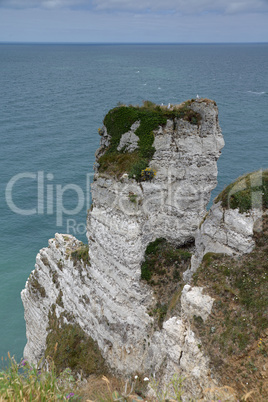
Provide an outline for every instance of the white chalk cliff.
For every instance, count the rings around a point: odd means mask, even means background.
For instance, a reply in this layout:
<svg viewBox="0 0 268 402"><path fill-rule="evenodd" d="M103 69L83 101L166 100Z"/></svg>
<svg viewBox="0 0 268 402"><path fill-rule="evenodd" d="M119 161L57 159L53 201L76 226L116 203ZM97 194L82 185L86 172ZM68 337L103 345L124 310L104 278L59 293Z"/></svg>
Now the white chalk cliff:
<svg viewBox="0 0 268 402"><path fill-rule="evenodd" d="M221 201L215 202L199 226L195 236L195 252L191 260L191 269L184 273L184 279L189 281L192 275L197 269L202 261L205 253L220 253L231 256L238 257L244 254L251 253L255 246L255 242L253 238L254 230L261 230L261 225L263 212L261 207L262 199L262 192L258 191L253 191L251 201L252 205L251 209L245 212L240 212L238 207L235 209L223 207ZM251 173L249 176L252 188L262 185L262 170ZM247 186L245 184L246 179L242 177L237 180L229 194L229 197Z"/></svg>
<svg viewBox="0 0 268 402"><path fill-rule="evenodd" d="M182 119L171 119L154 131L154 142L155 152L149 166L157 172L152 181L137 182L125 174L119 179L98 172L98 164L92 186L92 208L88 215L87 224L90 264L81 261L75 264L70 253L80 246L80 242L71 235L56 234L54 239L49 240L49 246L41 250L37 256L35 269L31 274L22 293L27 331L27 343L24 353L25 358L36 363L45 352L49 313L54 304L57 317L62 315L66 322L76 323L97 342L103 356L111 368L124 375L140 372L147 374L158 373L163 380L170 378L175 371L185 378L185 401L203 396L204 389L213 383L207 358L199 347L200 341L192 330L188 319L199 314L205 321L211 311L213 300L203 289L186 285L181 293L181 314L166 319L162 329L154 327L155 318L147 313L156 302L153 290L145 281L141 281L141 268L146 246L157 238L164 238L176 246L193 241L199 226L206 213L206 207L212 190L217 184L217 160L224 143L218 121L218 109L214 102L200 99L193 102L190 107L201 115L200 125L196 125ZM134 131L139 125L139 121L122 137L119 149L126 146L130 153L137 147L138 141ZM109 132L104 127L100 148L96 154L97 158L104 154L110 142ZM200 236L211 232L217 248L222 239L221 232L217 236L202 225ZM196 258L199 262L199 257L209 246L204 245ZM228 241L222 243L226 247L233 247L228 236ZM202 241L198 239L198 248L200 250ZM247 240L252 245L249 232ZM210 214L216 214L214 208Z"/></svg>

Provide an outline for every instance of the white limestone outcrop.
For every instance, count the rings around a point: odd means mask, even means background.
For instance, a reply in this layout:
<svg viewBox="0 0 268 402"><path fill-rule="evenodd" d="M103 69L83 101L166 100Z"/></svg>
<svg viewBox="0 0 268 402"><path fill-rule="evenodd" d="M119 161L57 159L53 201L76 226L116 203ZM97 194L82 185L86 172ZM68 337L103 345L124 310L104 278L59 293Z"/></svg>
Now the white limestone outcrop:
<svg viewBox="0 0 268 402"><path fill-rule="evenodd" d="M135 133L136 129L140 126L140 121L138 121L133 124L128 132L123 134L121 137L120 142L117 148L118 151L121 151L123 148L125 151L132 152L138 148L138 144L139 138Z"/></svg>
<svg viewBox="0 0 268 402"><path fill-rule="evenodd" d="M54 304L57 317L63 315L65 320L77 323L89 335L98 341L99 346L105 356L110 355L109 351L112 349L110 359L119 362L124 354L132 352L133 364L138 364L135 360L135 348L139 348L143 343L143 338L139 339L145 330L144 326L149 325L152 320L146 312L146 301L150 296L150 292L139 285L139 281L134 279L130 269L126 268L122 274L110 271L105 274L93 269L81 261L75 264L71 256L71 252L77 249L82 243L70 235L56 234L54 239L49 239L49 246L41 250L37 256L35 269L31 274L21 295L24 306L28 341L23 354L27 360L36 363L43 356L46 346L46 340L49 322L48 317ZM122 365L118 369L123 372L126 368L122 358ZM128 345L123 341L128 337Z"/></svg>
<svg viewBox="0 0 268 402"><path fill-rule="evenodd" d="M183 287L181 302L182 306L182 310L188 318L192 318L194 316L199 316L205 321L211 313L212 308L214 299L207 295L203 294L203 287L192 287L188 284Z"/></svg>
<svg viewBox="0 0 268 402"><path fill-rule="evenodd" d="M217 160L220 155L224 142L218 122L218 108L213 102L201 101L191 103L191 108L202 115L201 125L194 125L182 119L168 120L164 127L160 126L154 133L155 138L154 143L155 152L149 166L156 171L156 175L152 182L146 181L139 183L125 175L120 181L97 172L91 189L92 191L93 209L88 218L88 232L94 234L95 222L98 226L97 230L105 230L110 238L110 233L117 230L116 225L121 228L125 226L125 232L133 231L132 236L137 237L139 244L136 248L143 256L143 251L148 243L158 237L163 237L177 244L183 244L193 239L199 223L206 213L206 206L209 201L211 192L217 183ZM96 154L97 161L109 145L107 131L105 127L102 131L105 138ZM136 202L130 202L130 194L136 195ZM133 225L130 231L128 224ZM112 241L120 247L118 242ZM139 231L135 234L133 230Z"/></svg>
<svg viewBox="0 0 268 402"><path fill-rule="evenodd" d="M196 271L206 253L220 253L232 256L238 256L252 251L255 245L253 234L255 228L262 216L262 210L256 208L244 213L240 213L238 209L227 209L222 207L221 202L212 205L212 206L203 222L200 226L196 233L196 237L195 244L196 248L191 260L191 269L184 274L184 279L189 280L194 272Z"/></svg>
<svg viewBox="0 0 268 402"><path fill-rule="evenodd" d="M36 265L22 293L27 331L27 344L23 355L34 363L44 354L48 329L48 316L53 304L57 316L63 316L66 321L78 323L85 332L95 340L108 364L119 373L126 375L138 372L162 374L163 379L169 379L175 371L184 377L187 375L185 401L192 397L202 397L204 388L213 383L208 363L190 326L187 314L201 315L205 319L210 312L213 301L198 288L185 288L181 297L182 313L165 321L162 329L155 330L154 319L148 312L156 303L152 288L140 280L142 263L146 246L158 237L162 237L178 246L193 240L200 221L204 217L211 192L217 182L217 161L224 143L218 123L218 110L213 101L197 100L190 107L201 115L202 119L198 126L181 119L168 120L166 125L155 130L155 153L149 166L157 172L152 182L137 182L124 174L120 180L98 173L98 162L95 167L95 179L92 185L92 210L88 213L87 232L89 247L90 266L82 262L75 265L70 252L80 246L79 241L72 236L56 234L55 239L49 240L49 247L41 250L37 257ZM110 137L105 127L101 131L102 137L100 149L96 153L97 161L109 145ZM124 147L137 140L133 137L138 122L124 138Z"/></svg>

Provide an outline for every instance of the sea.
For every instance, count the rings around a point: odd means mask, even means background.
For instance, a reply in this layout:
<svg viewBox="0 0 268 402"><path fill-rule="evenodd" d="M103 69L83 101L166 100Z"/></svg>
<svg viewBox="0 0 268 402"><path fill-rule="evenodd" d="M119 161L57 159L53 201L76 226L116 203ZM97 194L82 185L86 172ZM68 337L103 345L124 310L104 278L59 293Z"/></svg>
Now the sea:
<svg viewBox="0 0 268 402"><path fill-rule="evenodd" d="M18 360L22 357L26 339L24 315L20 294L30 273L34 269L36 255L56 233L70 233L86 243L85 226L87 209L90 208L90 187L96 150L100 140L98 131L107 112L120 103L139 105L146 99L156 103L175 104L198 96L215 100L219 109L219 121L225 141L225 146L218 162L218 185L212 193L211 200L228 184L244 173L267 167L268 145L268 44L43 44L2 44L0 48L0 157L1 164L0 195L0 356L6 357L8 352Z"/></svg>

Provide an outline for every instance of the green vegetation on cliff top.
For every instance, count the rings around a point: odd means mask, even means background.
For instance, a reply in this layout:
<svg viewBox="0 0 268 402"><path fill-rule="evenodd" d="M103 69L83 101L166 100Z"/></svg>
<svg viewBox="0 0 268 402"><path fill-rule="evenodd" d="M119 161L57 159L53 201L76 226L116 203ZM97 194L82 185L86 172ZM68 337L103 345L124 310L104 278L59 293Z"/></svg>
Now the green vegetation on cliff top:
<svg viewBox="0 0 268 402"><path fill-rule="evenodd" d="M114 176L118 177L124 173L128 173L129 177L141 180L141 173L149 164L154 154L155 150L153 146L154 138L153 130L166 124L167 119L183 119L190 122L191 124L198 125L202 117L190 108L192 101L188 101L171 109L157 105L151 102L145 101L142 107L136 106L119 106L109 111L104 119L104 123L111 138L110 144L104 155L99 158L98 163L100 164L99 169L100 173L105 172ZM127 152L123 149L120 151L117 150L122 135L130 130L131 126L137 121L141 122L135 133L139 138L138 145L138 149L133 152Z"/></svg>
<svg viewBox="0 0 268 402"><path fill-rule="evenodd" d="M246 212L253 208L268 209L268 170L260 170L255 172L244 175L229 185L219 194L215 200L215 203L222 202L223 208L228 209L234 209L238 208L240 213Z"/></svg>

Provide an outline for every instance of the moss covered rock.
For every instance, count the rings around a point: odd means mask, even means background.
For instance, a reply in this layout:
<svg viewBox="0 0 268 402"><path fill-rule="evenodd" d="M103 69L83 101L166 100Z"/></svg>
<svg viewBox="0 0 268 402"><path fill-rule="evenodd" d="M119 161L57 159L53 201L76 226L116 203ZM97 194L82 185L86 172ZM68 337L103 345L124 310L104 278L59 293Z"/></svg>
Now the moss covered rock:
<svg viewBox="0 0 268 402"><path fill-rule="evenodd" d="M164 126L169 118L173 120L175 125L175 119L183 119L195 125L199 125L201 118L200 114L191 109L191 101L185 102L179 106L175 106L170 109L156 105L147 101L141 107L127 106L123 105L110 110L104 119L104 124L110 137L110 142L104 154L98 159L99 167L99 172L104 172L118 177L123 173L127 172L130 177L141 181L142 173L148 166L154 154L155 150L153 146L154 140L154 130L160 126ZM122 136L131 131L132 126L134 126L135 143L138 145L134 147L135 151L130 152L131 147L122 147L120 143Z"/></svg>
<svg viewBox="0 0 268 402"><path fill-rule="evenodd" d="M261 170L241 176L235 181L229 185L219 194L215 200L215 204L221 202L222 207L226 209L234 209L238 208L240 213L246 212L250 210L255 208L268 209L268 169L266 170Z"/></svg>

